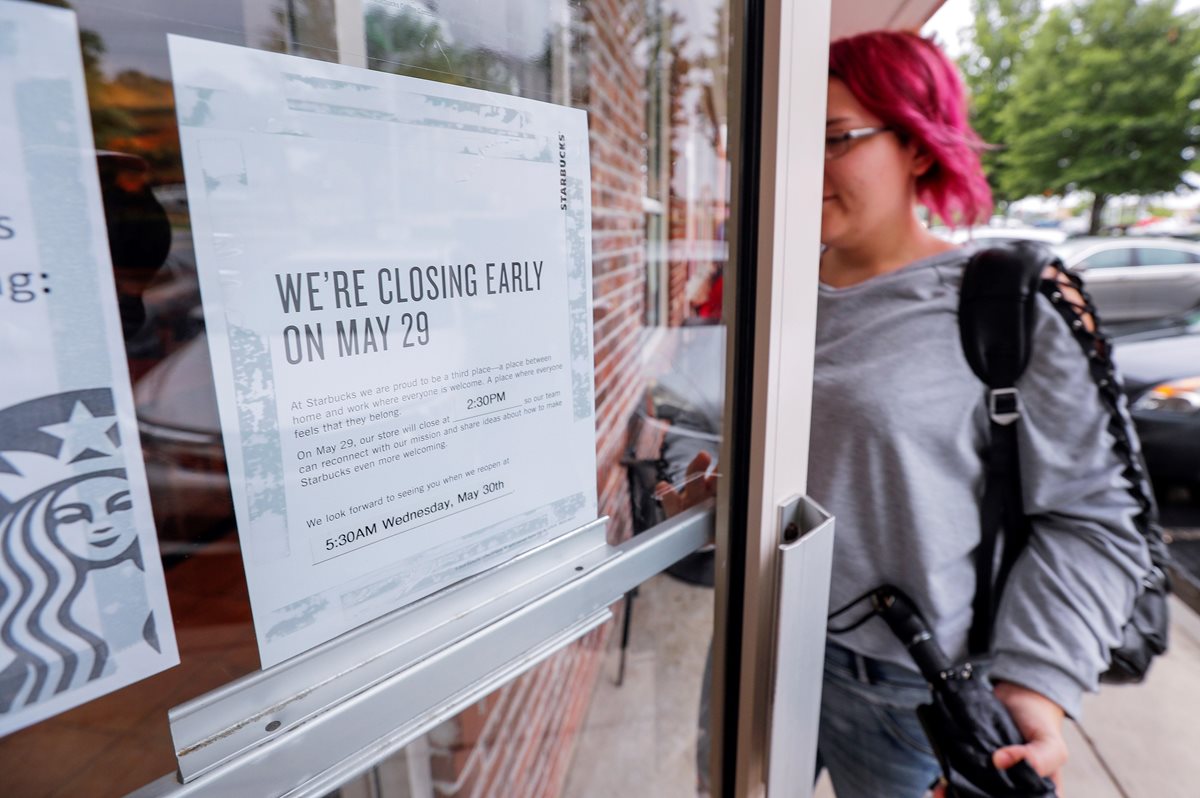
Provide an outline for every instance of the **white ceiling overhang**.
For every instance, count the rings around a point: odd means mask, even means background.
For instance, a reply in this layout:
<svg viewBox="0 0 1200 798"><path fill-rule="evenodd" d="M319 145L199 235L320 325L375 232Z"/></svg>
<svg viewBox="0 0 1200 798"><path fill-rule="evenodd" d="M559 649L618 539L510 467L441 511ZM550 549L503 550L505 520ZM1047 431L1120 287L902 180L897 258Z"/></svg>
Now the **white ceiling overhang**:
<svg viewBox="0 0 1200 798"><path fill-rule="evenodd" d="M919 30L946 0L832 0L831 11L831 38L835 39L840 37L878 29Z"/></svg>

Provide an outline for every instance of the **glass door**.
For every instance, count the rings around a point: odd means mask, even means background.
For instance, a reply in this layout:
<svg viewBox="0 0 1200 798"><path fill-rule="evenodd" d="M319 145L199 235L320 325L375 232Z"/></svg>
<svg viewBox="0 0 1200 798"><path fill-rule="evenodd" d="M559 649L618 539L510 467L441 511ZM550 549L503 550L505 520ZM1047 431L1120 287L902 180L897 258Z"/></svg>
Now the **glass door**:
<svg viewBox="0 0 1200 798"><path fill-rule="evenodd" d="M806 396L810 386L819 166L820 131L803 121L823 109L828 6L798 14L780 4L690 0L461 0L232 0L215 4L0 0L0 53L21 43L3 23L11 6L73 12L90 135L79 151L95 160L128 370L179 664L10 731L0 739L4 791L17 795L137 795L552 796L754 794L767 782L776 631L787 623L775 609L785 509L804 489L807 429ZM486 198L500 215L529 200L520 163L562 164L562 208L588 208L587 246L583 264L585 302L562 327L588 333L571 351L594 432L585 456L540 462L542 481L586 473L583 505L549 503L528 529L548 528L594 501L592 517L541 538L533 532L477 559L448 556L382 579L385 526L331 520L371 509L374 495L327 506L276 526L276 539L258 535L276 504L345 470L345 496L379 475L394 527L474 501L465 487L405 505L407 494L435 483L380 437L388 404L321 384L290 409L282 441L264 448L262 384L235 317L214 309L255 276L243 246L276 275L274 303L347 303L413 300L401 344L416 349L470 323L462 314L422 319L412 295L474 298L466 269L415 278L373 258L385 242L394 261L440 262L427 241L503 240L504 231L477 214L450 212L453 185L389 182L389 174L425 174L413 159L372 166L368 153L389 147L405 107L371 104L393 79L425 80L424 128L431 151L465 153L512 176L503 195ZM540 305L508 319L532 332L518 359L489 374L470 358L486 340L446 347L438 376L364 361L356 379L411 399L478 380L461 412L405 433L405 452L459 446L467 462L486 466L464 436L562 403L550 390L521 394L497 380L537 379ZM354 562L356 581L305 597L284 620L302 630L328 604L350 619L325 637L284 645L289 625L261 623L263 562L304 522L313 568ZM334 332L296 322L266 342L277 362L295 365L387 345L381 327L350 329L345 315ZM509 251L480 255L479 292L536 293L531 256ZM586 110L582 142L534 146L541 105ZM719 484L718 496L668 519L663 486L692 495L706 476L688 469L699 455ZM357 260L323 290L313 280L333 257ZM263 173L292 188L265 199L246 192ZM530 428L527 447L558 451L556 435ZM479 481L499 501L517 473ZM509 520L480 508L462 531ZM360 412L363 429L350 430L325 411ZM285 461L290 482L273 495L271 469ZM427 207L419 223L380 210ZM224 115L233 107L256 123L235 130ZM269 145L227 145L235 137L271 135ZM586 156L582 179L569 169L568 153ZM462 166L453 179L467 183L483 173ZM355 230L350 249L322 249ZM406 579L430 589L387 592ZM823 595L807 614L823 619ZM448 579L449 561L469 563Z"/></svg>

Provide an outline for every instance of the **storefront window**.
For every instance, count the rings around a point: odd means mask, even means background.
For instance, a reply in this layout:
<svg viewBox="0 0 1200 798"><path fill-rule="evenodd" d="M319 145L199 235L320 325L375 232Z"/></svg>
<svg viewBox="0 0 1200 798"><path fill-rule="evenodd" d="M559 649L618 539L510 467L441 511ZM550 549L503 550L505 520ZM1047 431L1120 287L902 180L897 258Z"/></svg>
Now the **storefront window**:
<svg viewBox="0 0 1200 798"><path fill-rule="evenodd" d="M654 496L658 481L680 483L695 452L718 450L723 404L724 336L721 317L728 212L728 6L721 0L442 0L219 0L204 3L76 0L50 3L77 14L93 134L134 400L181 664L0 739L0 768L7 794L120 796L176 769L167 710L260 668L206 333L167 41L172 34L359 67L579 108L589 112L597 491L612 543L630 538L663 518ZM617 607L618 623L602 626L342 790L342 795L562 795L660 794L647 784L690 788L707 776L697 764L697 730L712 611L713 554L698 554ZM602 772L582 760L640 757L636 766ZM642 708L631 725L622 725L623 706ZM621 620L631 606L632 623L624 635Z"/></svg>

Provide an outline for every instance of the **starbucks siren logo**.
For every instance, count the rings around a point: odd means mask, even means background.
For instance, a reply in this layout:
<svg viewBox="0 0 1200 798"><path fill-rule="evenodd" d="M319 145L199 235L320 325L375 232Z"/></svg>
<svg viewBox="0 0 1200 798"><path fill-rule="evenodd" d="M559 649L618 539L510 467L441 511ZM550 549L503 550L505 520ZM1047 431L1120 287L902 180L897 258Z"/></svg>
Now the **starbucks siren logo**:
<svg viewBox="0 0 1200 798"><path fill-rule="evenodd" d="M105 571L131 562L141 570L141 555L111 390L97 389L50 395L0 409L0 713L10 712L98 678L112 668L109 645L100 627L94 583ZM152 616L144 618L144 639L157 649Z"/></svg>

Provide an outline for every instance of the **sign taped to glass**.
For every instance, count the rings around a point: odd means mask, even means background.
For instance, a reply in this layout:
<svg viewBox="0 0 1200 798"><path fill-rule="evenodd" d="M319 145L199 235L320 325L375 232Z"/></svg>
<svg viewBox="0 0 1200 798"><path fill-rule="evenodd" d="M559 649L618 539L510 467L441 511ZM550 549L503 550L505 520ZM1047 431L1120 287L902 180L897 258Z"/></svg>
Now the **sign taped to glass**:
<svg viewBox="0 0 1200 798"><path fill-rule="evenodd" d="M262 665L268 666L523 552L596 518L588 132L583 111L493 93L172 35L170 47L184 163L210 351Z"/></svg>
<svg viewBox="0 0 1200 798"><path fill-rule="evenodd" d="M0 735L7 734L171 667L178 658L140 447L119 316L75 15L67 10L0 0L0 248Z"/></svg>

